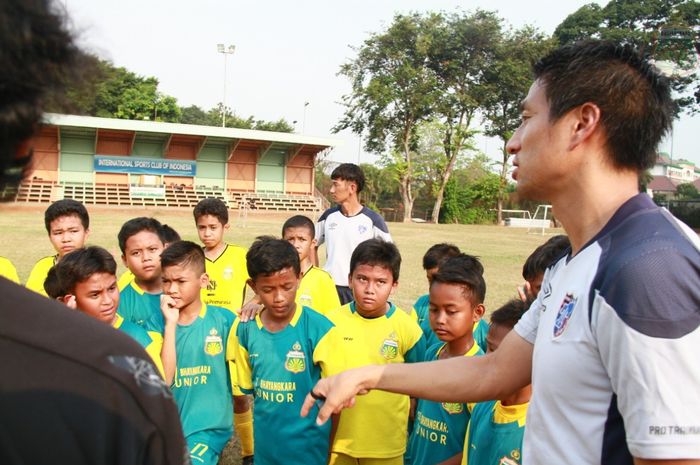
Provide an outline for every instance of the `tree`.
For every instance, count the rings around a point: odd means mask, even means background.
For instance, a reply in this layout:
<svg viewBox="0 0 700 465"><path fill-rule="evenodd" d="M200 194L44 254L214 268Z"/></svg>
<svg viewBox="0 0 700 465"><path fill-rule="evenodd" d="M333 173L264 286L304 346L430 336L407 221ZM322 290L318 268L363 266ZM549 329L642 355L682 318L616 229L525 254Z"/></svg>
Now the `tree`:
<svg viewBox="0 0 700 465"><path fill-rule="evenodd" d="M567 17L555 30L554 36L561 45L592 37L632 44L639 48L646 57L655 60L659 67L662 62L674 62L683 72L672 77L672 85L676 93L676 102L679 108L690 113L700 112L700 80L697 79L698 55L700 51L697 29L700 24L700 3L695 0L612 0L602 8L596 4L585 5ZM696 73L694 77L690 74L694 69Z"/></svg>
<svg viewBox="0 0 700 465"><path fill-rule="evenodd" d="M496 47L501 38L501 20L495 13L479 10L473 14L457 13L444 17L440 16L433 30L433 38L429 52L429 65L437 77L439 87L442 91L436 97L435 112L441 123L441 142L443 155L438 158L434 188L435 200L431 218L434 223L438 221L445 188L456 165L458 157L471 147L469 143L476 131L469 128L480 106L480 87L483 83L485 71L490 67L494 59Z"/></svg>
<svg viewBox="0 0 700 465"><path fill-rule="evenodd" d="M294 127L287 121L283 118L278 119L280 120L275 121L271 121L257 120L254 125L254 129L258 130L279 132L290 133L294 132Z"/></svg>
<svg viewBox="0 0 700 465"><path fill-rule="evenodd" d="M532 62L546 54L554 45L554 41L546 38L541 32L530 26L526 26L521 29L507 32L502 41L498 44L493 62L485 72L484 83L480 88L482 94L480 98L487 135L500 138L502 143L502 159L500 165L500 187L497 208L497 220L499 224L502 220L502 208L507 181L509 155L506 149L506 144L520 123L520 103L526 96L532 82L530 68Z"/></svg>
<svg viewBox="0 0 700 465"><path fill-rule="evenodd" d="M681 183L676 188L676 197L681 200L690 200L695 199L700 197L698 190L693 183Z"/></svg>
<svg viewBox="0 0 700 465"><path fill-rule="evenodd" d="M436 75L424 65L427 60L430 37L425 28L435 20L431 16L424 18L417 14L407 15L397 15L387 30L381 33L371 35L357 50L356 58L341 66L340 73L350 79L352 87L351 93L341 98L346 111L340 122L332 129L337 132L348 128L358 134L366 134L365 146L368 151L386 154L399 177L399 188L404 208L404 222L410 221L413 205L414 172L413 159L416 142L416 126L429 117L437 89Z"/></svg>

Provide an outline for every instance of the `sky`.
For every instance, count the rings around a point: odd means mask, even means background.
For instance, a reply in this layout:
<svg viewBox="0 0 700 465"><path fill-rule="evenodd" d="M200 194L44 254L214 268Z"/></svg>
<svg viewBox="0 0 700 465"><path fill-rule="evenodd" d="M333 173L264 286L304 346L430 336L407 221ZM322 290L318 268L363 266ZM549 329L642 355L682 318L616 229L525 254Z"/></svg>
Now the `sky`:
<svg viewBox="0 0 700 465"><path fill-rule="evenodd" d="M347 131L332 135L331 129L343 115L341 98L351 90L349 80L336 74L341 65L354 57L353 47L359 46L372 33L380 32L388 26L396 13L485 9L497 11L513 28L530 24L550 35L563 19L591 0L474 0L470 2L446 0L298 0L294 1L178 0L56 0L66 8L79 44L101 57L141 75L158 77L160 91L177 98L181 106L196 105L206 110L223 101L226 82L226 103L237 116L268 120L284 118L291 123L295 121L296 133L338 139L341 144L328 155L330 161L373 163L377 158L361 149L359 137ZM686 158L700 166L700 149L695 141L700 130L700 115L693 118L685 116L674 124L673 139L662 142L660 150L673 153L673 158ZM478 136L476 146L494 159L501 159L499 140ZM217 44L236 45L233 55L217 54Z"/></svg>

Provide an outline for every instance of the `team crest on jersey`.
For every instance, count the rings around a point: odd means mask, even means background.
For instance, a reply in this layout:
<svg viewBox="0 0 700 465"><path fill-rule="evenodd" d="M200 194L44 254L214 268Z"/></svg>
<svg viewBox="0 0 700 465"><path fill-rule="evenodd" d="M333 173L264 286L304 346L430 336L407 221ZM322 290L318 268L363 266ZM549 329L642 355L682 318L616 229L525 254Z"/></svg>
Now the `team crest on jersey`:
<svg viewBox="0 0 700 465"><path fill-rule="evenodd" d="M513 459L513 458L508 457L503 457L499 458L498 465L519 465L519 461Z"/></svg>
<svg viewBox="0 0 700 465"><path fill-rule="evenodd" d="M204 352L209 355L214 356L220 354L223 350L222 338L218 334L215 328L211 328L209 335L205 339L205 343Z"/></svg>
<svg viewBox="0 0 700 465"><path fill-rule="evenodd" d="M398 342L398 338L395 332L393 332L384 340L380 350L380 354L387 360L392 360L396 358L398 354L398 349L399 347Z"/></svg>
<svg viewBox="0 0 700 465"><path fill-rule="evenodd" d="M233 275L233 270L231 267L228 267L224 268L222 275L223 277L223 279L228 280L232 279Z"/></svg>
<svg viewBox="0 0 700 465"><path fill-rule="evenodd" d="M295 342L291 350L287 353L286 358L285 365L285 369L295 374L305 371L305 355L299 342Z"/></svg>
<svg viewBox="0 0 700 465"><path fill-rule="evenodd" d="M561 305L555 320L553 331L554 338L561 336L567 327L576 305L577 301L573 294L567 293Z"/></svg>
<svg viewBox="0 0 700 465"><path fill-rule="evenodd" d="M442 403L441 405L444 410L449 414L453 415L454 414L461 414L464 410L464 404L460 403Z"/></svg>
<svg viewBox="0 0 700 465"><path fill-rule="evenodd" d="M358 231L360 234L364 234L367 230L367 227L364 225L359 225L358 227Z"/></svg>

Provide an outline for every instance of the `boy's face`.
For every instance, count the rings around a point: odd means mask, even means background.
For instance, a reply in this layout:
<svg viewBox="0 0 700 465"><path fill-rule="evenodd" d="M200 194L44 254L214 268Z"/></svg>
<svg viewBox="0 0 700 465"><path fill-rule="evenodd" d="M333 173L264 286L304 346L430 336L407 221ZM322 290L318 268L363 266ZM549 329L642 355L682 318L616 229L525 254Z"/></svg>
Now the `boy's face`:
<svg viewBox="0 0 700 465"><path fill-rule="evenodd" d="M206 249L212 249L222 242L225 230L229 228L229 224L223 225L217 217L212 215L203 215L196 219L197 230L200 241L201 241Z"/></svg>
<svg viewBox="0 0 700 465"><path fill-rule="evenodd" d="M159 278L161 273L160 260L160 255L164 248L163 244L157 234L151 231L144 230L133 235L126 240L124 254L122 257L124 263L139 281L152 281Z"/></svg>
<svg viewBox="0 0 700 465"><path fill-rule="evenodd" d="M482 304L474 305L465 293L464 285L436 282L430 287L430 301L429 314L430 326L440 340L444 342L450 342L457 339L472 335L474 323L480 319L485 309Z"/></svg>
<svg viewBox="0 0 700 465"><path fill-rule="evenodd" d="M178 265L174 265L163 268L162 273L162 277L163 293L171 297L175 302L175 308L181 310L200 300L201 289L206 288L208 281L208 275L205 273L199 274L191 267Z"/></svg>
<svg viewBox="0 0 700 465"><path fill-rule="evenodd" d="M359 264L349 276L349 287L352 289L357 311L364 317L375 317L383 315L387 312L388 308L387 302L389 297L393 293L399 282L394 281L392 272L389 268L377 265Z"/></svg>
<svg viewBox="0 0 700 465"><path fill-rule="evenodd" d="M529 285L529 295L528 297L533 299L536 298L541 288L544 276L544 273L541 273L533 278L527 281Z"/></svg>
<svg viewBox="0 0 700 465"><path fill-rule="evenodd" d="M76 249L83 247L86 240L89 234L89 230L84 227L78 215L67 215L56 218L50 223L49 234L49 238L60 259L66 254Z"/></svg>
<svg viewBox="0 0 700 465"><path fill-rule="evenodd" d="M276 320L285 320L292 317L295 306L296 293L300 279L292 267L287 267L268 276L260 275L255 280L251 279L247 280L249 285L260 299L269 316Z"/></svg>
<svg viewBox="0 0 700 465"><path fill-rule="evenodd" d="M109 273L95 273L86 280L76 284L73 293L76 303L78 309L89 316L111 325L114 320L119 303L119 293L116 276Z"/></svg>
<svg viewBox="0 0 700 465"><path fill-rule="evenodd" d="M308 258L310 254L311 248L315 246L317 242L314 238L313 233L306 227L291 227L286 229L283 234L283 239L291 243L297 251L301 262L302 262Z"/></svg>
<svg viewBox="0 0 700 465"><path fill-rule="evenodd" d="M498 348L500 344L512 328L500 324L496 324L492 323L487 334L487 352L494 352Z"/></svg>

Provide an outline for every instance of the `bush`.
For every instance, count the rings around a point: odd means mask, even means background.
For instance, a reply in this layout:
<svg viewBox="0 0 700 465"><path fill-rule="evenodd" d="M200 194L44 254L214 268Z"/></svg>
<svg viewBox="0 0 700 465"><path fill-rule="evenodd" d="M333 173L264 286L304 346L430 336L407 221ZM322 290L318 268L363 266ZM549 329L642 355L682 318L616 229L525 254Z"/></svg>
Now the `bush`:
<svg viewBox="0 0 700 465"><path fill-rule="evenodd" d="M495 208L497 201L500 182L499 176L493 173L488 173L470 182L466 182L455 175L446 185L444 199L440 213L440 222L445 223L474 224L486 224L495 222L496 216Z"/></svg>

